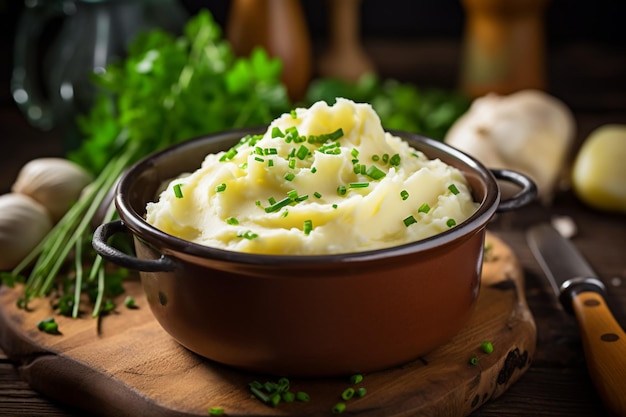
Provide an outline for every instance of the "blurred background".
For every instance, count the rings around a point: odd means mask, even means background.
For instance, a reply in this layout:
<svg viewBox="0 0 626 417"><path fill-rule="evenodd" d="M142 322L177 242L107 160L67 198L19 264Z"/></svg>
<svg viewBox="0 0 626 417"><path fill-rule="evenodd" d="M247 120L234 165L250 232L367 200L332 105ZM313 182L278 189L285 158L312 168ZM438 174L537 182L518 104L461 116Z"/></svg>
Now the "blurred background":
<svg viewBox="0 0 626 417"><path fill-rule="evenodd" d="M552 0L542 1L526 0L527 4L536 3L539 11L519 17L522 21L537 18L543 33L519 32L516 45L528 43L533 36L539 37L530 49L540 45L543 50L534 51L544 58L538 62L542 88L564 101L576 114L579 140L600 124L611 122L626 122L626 26L622 23L626 12L626 2L619 0L602 0L588 1ZM471 12L481 1L445 0L434 1L418 0L363 0L358 3L357 27L359 44L366 60L381 79L390 78L424 87L469 91L462 83L462 75L467 69L467 45L471 17ZM64 129L54 126L44 129L33 126L17 106L11 91L11 74L14 63L16 35L25 4L47 3L43 0L36 1L0 0L1 59L0 64L0 136L4 150L0 154L0 191L7 191L21 165L36 156L61 155L64 151ZM300 4L305 21L306 34L312 50L311 78L325 74L321 62L336 34L331 18L332 1L302 0ZM230 0L181 0L175 4L183 16L192 16L202 8L209 9L218 23L226 29L236 1ZM43 54L61 29L62 20L53 18L43 29L36 44L36 53ZM502 25L512 28L520 21L509 15ZM537 71L536 64L525 60L529 67L527 74ZM78 29L72 37L81 36ZM505 0L492 0L496 4Z"/></svg>

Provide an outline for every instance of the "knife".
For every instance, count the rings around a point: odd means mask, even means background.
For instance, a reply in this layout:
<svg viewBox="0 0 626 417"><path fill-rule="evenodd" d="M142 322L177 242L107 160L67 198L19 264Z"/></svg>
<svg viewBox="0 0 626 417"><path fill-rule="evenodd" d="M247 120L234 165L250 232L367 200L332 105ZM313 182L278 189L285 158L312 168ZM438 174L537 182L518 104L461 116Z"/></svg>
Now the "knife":
<svg viewBox="0 0 626 417"><path fill-rule="evenodd" d="M571 241L565 238L549 224L540 224L528 229L526 238L529 246L566 311L575 315L579 325L587 365L590 376L606 408L612 415L626 417L626 334L614 317L606 303L604 285Z"/></svg>

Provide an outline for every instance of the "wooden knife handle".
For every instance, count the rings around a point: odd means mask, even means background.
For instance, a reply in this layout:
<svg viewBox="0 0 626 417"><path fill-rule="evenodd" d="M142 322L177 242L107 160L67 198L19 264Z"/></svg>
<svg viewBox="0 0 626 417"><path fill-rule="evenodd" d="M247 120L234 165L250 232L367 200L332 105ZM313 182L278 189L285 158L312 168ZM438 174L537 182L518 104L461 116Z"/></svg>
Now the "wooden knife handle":
<svg viewBox="0 0 626 417"><path fill-rule="evenodd" d="M572 305L579 324L589 374L608 411L615 416L626 417L626 334L614 317L608 307L605 300L601 294L588 291L574 295Z"/></svg>

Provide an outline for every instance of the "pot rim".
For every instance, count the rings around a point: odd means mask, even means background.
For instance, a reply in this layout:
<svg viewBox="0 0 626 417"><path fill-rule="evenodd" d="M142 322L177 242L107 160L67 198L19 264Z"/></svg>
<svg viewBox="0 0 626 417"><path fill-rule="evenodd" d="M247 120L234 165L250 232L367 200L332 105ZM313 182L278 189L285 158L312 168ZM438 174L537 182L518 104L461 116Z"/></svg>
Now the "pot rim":
<svg viewBox="0 0 626 417"><path fill-rule="evenodd" d="M390 247L364 251L329 254L299 255L280 255L240 252L207 246L182 239L164 232L148 223L142 215L133 208L128 200L128 194L134 179L142 172L155 165L155 161L163 159L188 147L196 147L199 143L230 139L237 140L248 134L257 134L265 131L265 127L256 127L223 131L197 137L155 152L136 162L123 173L118 183L115 195L115 204L121 219L125 226L131 230L135 236L154 246L162 252L176 256L176 252L195 257L242 264L255 265L330 263L354 263L399 257L424 252L445 246L481 231L497 211L501 196L500 188L493 173L477 160L469 155L442 142L409 132L388 129L388 132L401 138L430 158L429 151L442 153L466 166L485 186L485 194L476 211L468 218L450 229L427 238ZM421 144L430 149L423 149L414 144ZM468 172L462 171L467 180Z"/></svg>

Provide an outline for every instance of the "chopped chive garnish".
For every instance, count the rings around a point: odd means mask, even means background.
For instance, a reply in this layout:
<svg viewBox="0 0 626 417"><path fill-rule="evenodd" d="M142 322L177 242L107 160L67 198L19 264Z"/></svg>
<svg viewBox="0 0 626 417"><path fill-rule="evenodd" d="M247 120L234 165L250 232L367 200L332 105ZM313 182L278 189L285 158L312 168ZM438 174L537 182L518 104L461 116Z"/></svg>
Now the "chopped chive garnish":
<svg viewBox="0 0 626 417"><path fill-rule="evenodd" d="M307 393L302 391L298 391L296 394L296 399L299 401L304 402L308 402L310 401L310 397Z"/></svg>
<svg viewBox="0 0 626 417"><path fill-rule="evenodd" d="M295 109L292 109L290 112L290 114L293 119L297 119L297 113Z"/></svg>
<svg viewBox="0 0 626 417"><path fill-rule="evenodd" d="M269 159L268 162L268 167L273 167L274 165L274 161L273 159Z"/></svg>
<svg viewBox="0 0 626 417"><path fill-rule="evenodd" d="M239 165L240 170L241 169L244 170L248 167L248 163L246 162L245 162Z"/></svg>
<svg viewBox="0 0 626 417"><path fill-rule="evenodd" d="M447 220L446 224L448 227L452 227L456 225L456 221L453 219L451 218Z"/></svg>
<svg viewBox="0 0 626 417"><path fill-rule="evenodd" d="M293 199L289 197L286 197L281 200L277 202L270 203L272 204L264 209L266 213L271 213L277 211L293 202Z"/></svg>
<svg viewBox="0 0 626 417"><path fill-rule="evenodd" d="M341 185L340 184L337 188L337 194L342 196L346 194L347 190L345 186Z"/></svg>
<svg viewBox="0 0 626 417"><path fill-rule="evenodd" d="M294 169L296 165L296 160L292 158L290 160L289 158L288 165L290 169Z"/></svg>
<svg viewBox="0 0 626 417"><path fill-rule="evenodd" d="M261 202L260 200L256 200L255 203L256 206L261 206Z"/></svg>
<svg viewBox="0 0 626 417"><path fill-rule="evenodd" d="M294 201L290 197L286 197L281 200L277 202L274 201L271 205L265 208L265 212L268 213L274 212L280 210L281 208L286 206L292 203Z"/></svg>
<svg viewBox="0 0 626 417"><path fill-rule="evenodd" d="M399 154L394 154L390 159L390 161L389 161L392 166L399 166L401 162L401 156L400 158Z"/></svg>
<svg viewBox="0 0 626 417"><path fill-rule="evenodd" d="M359 387L356 391L356 395L359 397L361 397L365 396L367 392L366 388L363 387Z"/></svg>
<svg viewBox="0 0 626 417"><path fill-rule="evenodd" d="M357 158L359 154L359 153L358 149L354 148L353 148L351 152L351 155L355 158Z"/></svg>
<svg viewBox="0 0 626 417"><path fill-rule="evenodd" d="M273 138L282 137L286 136L284 134L279 127L278 128L277 126L272 129L271 136Z"/></svg>
<svg viewBox="0 0 626 417"><path fill-rule="evenodd" d="M362 175L366 175L366 166L363 164L361 164L360 167L360 172L358 172Z"/></svg>
<svg viewBox="0 0 626 417"><path fill-rule="evenodd" d="M295 394L291 392L287 391L282 393L282 400L287 403L293 402L295 399Z"/></svg>
<svg viewBox="0 0 626 417"><path fill-rule="evenodd" d="M211 407L210 409L209 407L208 414L211 416L220 416L224 415L224 409L220 407Z"/></svg>
<svg viewBox="0 0 626 417"><path fill-rule="evenodd" d="M344 412L346 408L346 404L342 402L339 402L333 406L332 410L331 410L333 414L340 414Z"/></svg>
<svg viewBox="0 0 626 417"><path fill-rule="evenodd" d="M493 344L491 342L487 341L483 341L481 344L481 348L483 351L484 352L488 354L492 353L494 350Z"/></svg>
<svg viewBox="0 0 626 417"><path fill-rule="evenodd" d="M286 209L281 213L281 217L287 217L289 213L290 212Z"/></svg>
<svg viewBox="0 0 626 417"><path fill-rule="evenodd" d="M317 168L316 167L312 167L311 169L311 173L313 173L313 174L317 172Z"/></svg>
<svg viewBox="0 0 626 417"><path fill-rule="evenodd" d="M309 150L306 146L302 145L297 149L296 156L301 160L305 159L308 155L309 154Z"/></svg>
<svg viewBox="0 0 626 417"><path fill-rule="evenodd" d="M404 219L403 221L406 227L408 227L413 224L417 223L417 220L411 215Z"/></svg>
<svg viewBox="0 0 626 417"><path fill-rule="evenodd" d="M374 165L372 165L367 169L366 174L366 175L375 180L383 179L386 175L384 172Z"/></svg>
<svg viewBox="0 0 626 417"><path fill-rule="evenodd" d="M382 158L382 162L385 164L387 164L389 160L389 156L386 152L385 154L383 154Z"/></svg>
<svg viewBox="0 0 626 417"><path fill-rule="evenodd" d="M296 200L294 199L298 198L298 192L295 190L291 190L287 192L287 196L293 200Z"/></svg>
<svg viewBox="0 0 626 417"><path fill-rule="evenodd" d="M342 128L340 128L335 131L331 133L326 135L327 139L330 140L335 140L341 138L344 134Z"/></svg>
<svg viewBox="0 0 626 417"><path fill-rule="evenodd" d="M313 227L312 220L305 220L303 226L303 230L305 235L309 235L312 230Z"/></svg>
<svg viewBox="0 0 626 417"><path fill-rule="evenodd" d="M238 225L239 223L239 221L234 217L229 217L226 219L226 223L230 225Z"/></svg>
<svg viewBox="0 0 626 417"><path fill-rule="evenodd" d="M256 156L254 159L255 161L260 162L264 162L264 159L260 157Z"/></svg>
<svg viewBox="0 0 626 417"><path fill-rule="evenodd" d="M320 198L323 196L318 192L314 192L314 196L319 199Z"/></svg>
<svg viewBox="0 0 626 417"><path fill-rule="evenodd" d="M363 375L361 374L355 374L350 376L350 383L355 384L357 384L363 381Z"/></svg>
<svg viewBox="0 0 626 417"><path fill-rule="evenodd" d="M377 155L372 155L371 160L372 158L372 161L376 162L380 160L380 157Z"/></svg>
<svg viewBox="0 0 626 417"><path fill-rule="evenodd" d="M347 400L351 399L354 396L355 392L354 388L350 387L348 388L347 388L342 392L341 397L342 399Z"/></svg>
<svg viewBox="0 0 626 417"><path fill-rule="evenodd" d="M456 184L451 184L448 188L451 192L451 193L455 195L459 194L459 191L455 185Z"/></svg>
<svg viewBox="0 0 626 417"><path fill-rule="evenodd" d="M255 150L254 153L258 155L263 155L264 153L264 152L263 148L257 146L256 148L255 146Z"/></svg>
<svg viewBox="0 0 626 417"><path fill-rule="evenodd" d="M474 356L470 358L469 363L472 365L477 365L478 363L478 358L475 356Z"/></svg>
<svg viewBox="0 0 626 417"><path fill-rule="evenodd" d="M284 179L288 181L292 181L295 177L295 174L290 172L289 172L284 175Z"/></svg>
<svg viewBox="0 0 626 417"><path fill-rule="evenodd" d="M355 183L349 183L349 187L352 188L365 188L369 187L369 182L357 182Z"/></svg>
<svg viewBox="0 0 626 417"><path fill-rule="evenodd" d="M183 198L183 194L181 189L182 185L183 184L177 184L173 186L173 188L174 194L176 198Z"/></svg>
<svg viewBox="0 0 626 417"><path fill-rule="evenodd" d="M264 150L263 148L264 155L276 155L278 154L278 150L275 148L265 148Z"/></svg>
<svg viewBox="0 0 626 417"><path fill-rule="evenodd" d="M238 153L236 149L234 147L230 149L220 158L220 162L233 159L236 154Z"/></svg>
<svg viewBox="0 0 626 417"><path fill-rule="evenodd" d="M305 194L300 196L295 199L295 202L301 202L307 200L309 197L309 195Z"/></svg>
<svg viewBox="0 0 626 417"><path fill-rule="evenodd" d="M276 203L276 199L273 197L269 197L268 200L268 202L272 205Z"/></svg>
<svg viewBox="0 0 626 417"><path fill-rule="evenodd" d="M292 148L288 156L289 158L293 158L295 157L296 149L294 148Z"/></svg>
<svg viewBox="0 0 626 417"><path fill-rule="evenodd" d="M402 199L403 200L407 200L409 196L409 194L406 190L402 190L400 193L400 195Z"/></svg>
<svg viewBox="0 0 626 417"><path fill-rule="evenodd" d="M258 234L252 232L251 230L246 230L248 231L242 232L241 231L237 233L237 237L242 238L246 238L244 239L251 240L257 238L258 238Z"/></svg>
<svg viewBox="0 0 626 417"><path fill-rule="evenodd" d="M338 207L338 205L336 204L332 204L332 208L335 209L339 208Z"/></svg>
<svg viewBox="0 0 626 417"><path fill-rule="evenodd" d="M135 301L134 297L133 297L129 295L129 296L126 297L124 301L124 305L129 309L136 309L138 308Z"/></svg>
<svg viewBox="0 0 626 417"><path fill-rule="evenodd" d="M226 190L226 184L224 183L217 185L215 189L216 192L222 192Z"/></svg>
<svg viewBox="0 0 626 417"><path fill-rule="evenodd" d="M418 209L418 212L423 213L428 213L430 211L430 207L427 203L423 203Z"/></svg>

